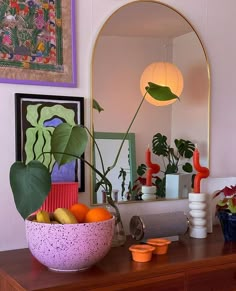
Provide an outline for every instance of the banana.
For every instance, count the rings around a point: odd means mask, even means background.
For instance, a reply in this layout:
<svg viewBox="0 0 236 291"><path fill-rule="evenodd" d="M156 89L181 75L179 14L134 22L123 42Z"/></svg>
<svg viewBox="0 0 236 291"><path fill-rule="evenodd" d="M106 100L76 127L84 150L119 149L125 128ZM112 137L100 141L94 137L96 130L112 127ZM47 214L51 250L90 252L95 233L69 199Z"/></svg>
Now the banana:
<svg viewBox="0 0 236 291"><path fill-rule="evenodd" d="M73 224L78 223L77 219L76 218L72 212L65 208L57 208L54 212L54 219L63 224Z"/></svg>
<svg viewBox="0 0 236 291"><path fill-rule="evenodd" d="M50 223L50 219L49 214L47 211L43 210L42 210L38 212L37 211L36 218L37 222L44 223Z"/></svg>

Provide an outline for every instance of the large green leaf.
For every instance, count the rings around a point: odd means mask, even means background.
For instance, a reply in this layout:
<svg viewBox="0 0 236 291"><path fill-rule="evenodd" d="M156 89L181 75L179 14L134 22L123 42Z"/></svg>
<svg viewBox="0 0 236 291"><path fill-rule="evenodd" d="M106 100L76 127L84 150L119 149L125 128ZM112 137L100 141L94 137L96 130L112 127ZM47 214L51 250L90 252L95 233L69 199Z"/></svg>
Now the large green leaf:
<svg viewBox="0 0 236 291"><path fill-rule="evenodd" d="M165 175L167 174L171 174L178 173L178 165L175 163L171 163L166 166Z"/></svg>
<svg viewBox="0 0 236 291"><path fill-rule="evenodd" d="M83 154L85 150L87 145L88 139L87 133L85 129L79 125L73 126L67 123L63 123L56 127L53 133L51 141L51 150L53 154L55 159L60 166L74 160L78 159Z"/></svg>
<svg viewBox="0 0 236 291"><path fill-rule="evenodd" d="M169 152L169 148L167 142L167 138L166 136L159 133L158 133L153 136L152 145L152 149L153 153L159 156L162 155L166 157L167 157Z"/></svg>
<svg viewBox="0 0 236 291"><path fill-rule="evenodd" d="M144 164L140 164L137 169L137 173L139 176L143 176L145 173L147 169L147 166Z"/></svg>
<svg viewBox="0 0 236 291"><path fill-rule="evenodd" d="M156 193L158 197L165 197L165 189L166 179L165 177L162 179L156 179L155 184L157 187L157 191Z"/></svg>
<svg viewBox="0 0 236 291"><path fill-rule="evenodd" d="M25 219L32 213L41 207L50 190L51 184L51 177L49 172L47 168L43 164L38 161L33 160L26 165L22 162L16 162L11 166L10 173L10 183L13 194L16 207L21 216Z"/></svg>
<svg viewBox="0 0 236 291"><path fill-rule="evenodd" d="M150 82L149 82L147 87L145 88L148 93L156 100L161 101L166 101L175 99L179 99L179 97L171 92L170 88L165 86L163 86Z"/></svg>
<svg viewBox="0 0 236 291"><path fill-rule="evenodd" d="M185 158L192 158L195 147L195 146L191 141L187 140L179 139L175 139L175 142L174 140L177 149L180 155Z"/></svg>
<svg viewBox="0 0 236 291"><path fill-rule="evenodd" d="M192 164L191 164L187 162L182 166L182 168L185 172L190 173L193 171L193 167Z"/></svg>

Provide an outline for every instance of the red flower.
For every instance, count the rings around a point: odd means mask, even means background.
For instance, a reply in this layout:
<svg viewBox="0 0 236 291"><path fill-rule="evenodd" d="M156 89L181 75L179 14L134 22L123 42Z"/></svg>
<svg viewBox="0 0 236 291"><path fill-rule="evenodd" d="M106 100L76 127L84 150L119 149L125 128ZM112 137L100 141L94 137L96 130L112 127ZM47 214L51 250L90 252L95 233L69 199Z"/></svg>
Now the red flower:
<svg viewBox="0 0 236 291"><path fill-rule="evenodd" d="M223 194L221 199L217 202L216 209L217 212L222 210L225 211L227 211L236 214L236 185L234 186L227 187L229 186L227 186L220 190L215 193L213 197L214 198L221 194Z"/></svg>
<svg viewBox="0 0 236 291"><path fill-rule="evenodd" d="M223 189L222 190L222 191L227 198L227 196L231 196L235 194L236 194L236 186L232 186L228 187L227 186Z"/></svg>
<svg viewBox="0 0 236 291"><path fill-rule="evenodd" d="M213 198L216 197L221 193L223 193L225 197L231 196L236 194L236 185L234 186L227 187L227 186L220 190L215 193Z"/></svg>

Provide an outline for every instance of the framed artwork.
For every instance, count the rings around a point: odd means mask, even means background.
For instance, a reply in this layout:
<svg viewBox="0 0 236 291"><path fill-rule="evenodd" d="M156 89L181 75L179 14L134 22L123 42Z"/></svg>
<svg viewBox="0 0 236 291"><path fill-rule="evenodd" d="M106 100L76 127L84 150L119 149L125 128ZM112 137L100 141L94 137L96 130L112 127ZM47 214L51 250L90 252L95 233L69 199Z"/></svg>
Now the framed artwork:
<svg viewBox="0 0 236 291"><path fill-rule="evenodd" d="M76 87L77 76L76 71L75 17L75 0L5 0L0 2L0 82L9 83L35 85L72 87Z"/></svg>
<svg viewBox="0 0 236 291"><path fill-rule="evenodd" d="M16 160L20 160L28 163L29 161L37 159L44 163L50 171L53 182L65 182L72 181L79 182L79 192L85 192L84 164L80 159L64 165L59 168L55 160L51 154L40 155L43 151L46 152L50 151L51 147L51 136L56 126L63 122L66 122L73 125L76 124L84 124L84 98L82 97L58 96L15 93L16 135Z"/></svg>

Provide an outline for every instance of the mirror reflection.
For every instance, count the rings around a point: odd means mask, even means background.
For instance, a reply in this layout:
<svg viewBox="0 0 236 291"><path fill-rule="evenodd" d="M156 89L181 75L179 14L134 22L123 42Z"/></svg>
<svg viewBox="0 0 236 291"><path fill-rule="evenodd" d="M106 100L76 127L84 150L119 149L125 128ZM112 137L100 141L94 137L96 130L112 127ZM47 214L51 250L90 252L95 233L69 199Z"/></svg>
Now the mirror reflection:
<svg viewBox="0 0 236 291"><path fill-rule="evenodd" d="M114 201L126 201L132 199L128 195L133 187L133 183L136 178L136 164L135 141L135 133L129 133L126 137L124 133L95 132L94 137L95 135L96 142L101 153L107 153L102 155L105 167L111 166L113 161L116 156L123 138L125 138L125 141L123 146L117 163L113 170L108 173L107 178L112 181L113 193L112 197ZM105 193L103 194L104 189L101 187L98 188L97 194L94 198L96 203L106 203L106 197ZM97 169L102 170L102 166L97 147L95 149L95 164ZM94 173L94 181L96 181L96 176Z"/></svg>
<svg viewBox="0 0 236 291"><path fill-rule="evenodd" d="M151 1L140 1L130 3L118 9L106 22L99 33L94 49L92 67L92 96L105 110L101 112L93 111L93 124L95 132L120 133L125 133L142 98L142 94L140 90L140 79L145 67L155 62L167 62L175 64L182 73L184 86L179 100L168 106L155 106L145 101L136 118L131 130L135 137L136 167L145 163L145 153L149 144L151 149L153 137L158 133L167 137L169 143L174 144L174 139L181 139L188 140L197 145L201 155L201 164L207 166L209 161L209 69L204 49L196 32L185 18L169 6ZM162 170L165 166L162 157L152 153L152 160L160 165ZM93 203L100 203L102 199L101 192L93 195L92 199ZM126 192L137 177L137 173L135 170L131 180L126 183ZM120 201L131 201L120 194L118 196ZM115 184L120 182L115 174L111 181ZM102 155L105 156L110 150L106 148ZM115 159L114 155L112 161L108 159L111 165ZM163 172L158 175L163 179ZM118 166L122 168L122 163ZM95 181L94 177L93 186Z"/></svg>

